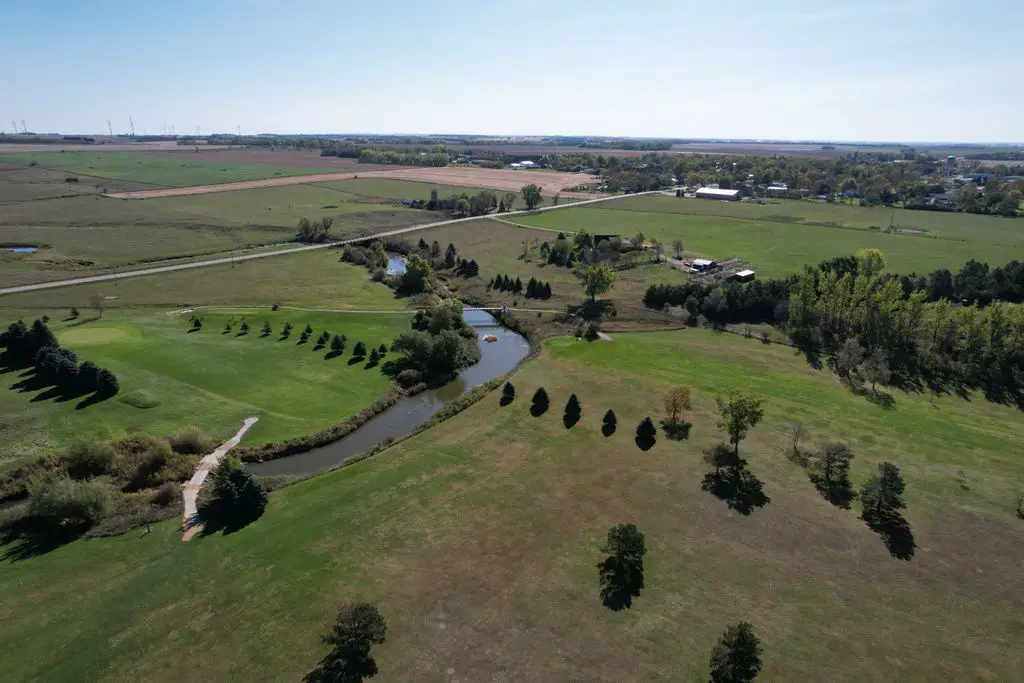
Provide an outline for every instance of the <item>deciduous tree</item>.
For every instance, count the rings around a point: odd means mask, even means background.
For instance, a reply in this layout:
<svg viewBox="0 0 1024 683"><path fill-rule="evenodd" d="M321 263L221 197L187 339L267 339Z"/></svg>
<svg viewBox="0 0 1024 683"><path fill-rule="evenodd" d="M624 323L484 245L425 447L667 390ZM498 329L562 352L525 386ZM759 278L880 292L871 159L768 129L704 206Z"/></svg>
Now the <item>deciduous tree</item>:
<svg viewBox="0 0 1024 683"><path fill-rule="evenodd" d="M386 622L374 605L367 603L357 603L341 606L335 621L330 630L320 641L334 647L304 679L308 683L358 683L377 674L378 670L375 660L371 655L372 645L385 643L387 628Z"/></svg>
<svg viewBox="0 0 1024 683"><path fill-rule="evenodd" d="M617 279L617 274L609 267L605 265L593 264L581 269L577 272L577 277L581 280L586 294L590 297L592 302L596 301L596 296L610 291Z"/></svg>
<svg viewBox="0 0 1024 683"><path fill-rule="evenodd" d="M751 683L761 671L762 665L760 644L749 623L742 622L727 629L712 650L710 661L711 675L711 683Z"/></svg>
<svg viewBox="0 0 1024 683"><path fill-rule="evenodd" d="M762 398L753 394L736 391L732 391L723 396L716 397L716 401L720 416L717 426L728 434L730 444L734 445L734 452L738 458L738 447L740 442L746 435L747 431L757 425L763 417Z"/></svg>
<svg viewBox="0 0 1024 683"><path fill-rule="evenodd" d="M521 191L523 200L528 210L532 210L539 206L542 200L542 195L541 188L537 185L532 183L523 187Z"/></svg>

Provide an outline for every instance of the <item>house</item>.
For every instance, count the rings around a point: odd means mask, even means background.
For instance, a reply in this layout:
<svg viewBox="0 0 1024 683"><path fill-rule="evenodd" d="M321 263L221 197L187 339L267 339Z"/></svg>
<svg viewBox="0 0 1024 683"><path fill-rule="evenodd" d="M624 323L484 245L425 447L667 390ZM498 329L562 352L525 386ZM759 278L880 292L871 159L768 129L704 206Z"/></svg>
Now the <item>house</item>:
<svg viewBox="0 0 1024 683"><path fill-rule="evenodd" d="M728 278L728 281L741 282L749 282L755 280L755 271L747 269L736 272Z"/></svg>
<svg viewBox="0 0 1024 683"><path fill-rule="evenodd" d="M700 189L695 193L697 198L713 199L718 200L734 201L740 198L739 190L729 190L705 187Z"/></svg>

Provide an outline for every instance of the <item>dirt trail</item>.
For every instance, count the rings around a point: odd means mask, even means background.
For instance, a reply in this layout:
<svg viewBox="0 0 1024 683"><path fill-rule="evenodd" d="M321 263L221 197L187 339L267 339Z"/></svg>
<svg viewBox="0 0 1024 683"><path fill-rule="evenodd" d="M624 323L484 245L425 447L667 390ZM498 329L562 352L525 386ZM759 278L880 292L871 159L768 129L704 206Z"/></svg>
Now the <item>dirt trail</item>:
<svg viewBox="0 0 1024 683"><path fill-rule="evenodd" d="M206 185L111 193L103 196L119 199L144 199L192 195L353 179L357 176L363 178L380 178L485 188L518 192L526 184L534 183L540 186L545 196L561 193L564 188L599 182L593 175L539 171L523 171L461 167L444 167L430 168L408 167L391 170L376 170L278 177L256 180ZM565 197L575 196L590 198L587 194L563 193Z"/></svg>
<svg viewBox="0 0 1024 683"><path fill-rule="evenodd" d="M196 503L199 491L208 475L228 452L238 444L242 437L260 418L254 416L246 419L238 432L232 438L221 445L212 453L201 459L193 476L183 488L184 510L183 522L185 531L182 540L188 542L203 526L198 518L198 512Z"/></svg>

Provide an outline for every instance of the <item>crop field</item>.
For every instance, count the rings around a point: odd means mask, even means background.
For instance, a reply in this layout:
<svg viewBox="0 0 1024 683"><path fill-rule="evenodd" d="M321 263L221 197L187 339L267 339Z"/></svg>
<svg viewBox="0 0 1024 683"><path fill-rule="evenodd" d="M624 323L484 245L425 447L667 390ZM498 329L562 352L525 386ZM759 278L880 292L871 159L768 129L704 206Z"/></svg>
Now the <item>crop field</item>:
<svg viewBox="0 0 1024 683"><path fill-rule="evenodd" d="M351 348L360 340L377 347L408 328L408 313L366 315L284 309L274 312L268 306L233 309L202 309L195 312L204 322L201 331L190 332L189 314L169 311L108 311L98 320L87 310L81 321L50 322L62 345L76 352L81 360L90 360L115 372L122 388L116 397L82 408L73 400L38 399L46 390L26 392L12 387L22 376L22 371L5 372L0 397L0 469L29 458L58 450L84 438L103 439L134 432L165 436L190 423L223 440L235 432L244 419L255 414L261 418L247 437L253 444L304 435L347 419L386 392L390 382L377 368L367 368L367 362L351 363ZM329 348L314 349L315 338L324 330L349 337L345 355L328 358ZM299 346L299 332L308 324L314 328L314 340ZM280 335L287 321L296 327L287 340ZM243 318L252 328L246 336L239 333ZM270 321L273 332L264 338L261 326ZM233 321L233 331L224 333L227 322Z"/></svg>
<svg viewBox="0 0 1024 683"><path fill-rule="evenodd" d="M923 235L888 233L874 230L841 228L766 220L648 211L631 211L602 207L598 208L585 207L516 218L517 223L549 229L630 235L643 232L648 239L655 238L668 245L678 238L683 242L687 255L721 259L736 256L746 259L760 277L778 277L797 272L806 264L817 264L832 257L852 254L861 248L879 248L886 254L890 271L927 273L942 267L957 270L971 258L997 266L1021 255L1001 242L1016 240L1010 230L993 229L988 237L999 241L936 239Z"/></svg>
<svg viewBox="0 0 1024 683"><path fill-rule="evenodd" d="M126 180L150 185L176 187L241 181L282 176L301 175L311 173L309 168L263 164L218 163L213 161L192 159L185 155L173 158L162 156L121 152L41 152L28 153L0 154L0 164L28 166L33 162L45 168L54 168L66 173L115 180Z"/></svg>
<svg viewBox="0 0 1024 683"><path fill-rule="evenodd" d="M366 461L272 493L265 516L241 531L181 543L177 520L154 525L153 533L77 542L25 560L0 560L0 609L13 617L0 623L0 678L7 680L298 680L327 652L318 640L340 602L373 600L388 621L387 643L374 649L381 683L416 680L643 681L707 680L707 654L726 624L750 620L765 650L763 680L856 682L1009 681L1024 679L1020 642L1024 609L1018 578L1024 554L1012 508L1013 486L1024 477L1022 413L981 400L896 393L889 409L847 392L830 373L813 370L789 348L702 330L619 335L610 343L557 338L513 376L518 398L503 408L494 393L461 414ZM836 509L821 498L800 468L784 456L790 422L806 422L816 445L842 438L857 453L851 477L859 487L882 458L898 464L907 480L907 519L918 547L910 560L896 560L853 510ZM771 501L745 517L701 489L702 450L723 438L714 425L714 394L733 387L764 394L766 418L739 447ZM631 609L613 613L599 604L596 565L607 528L631 521L646 535L645 586ZM690 441L659 440L648 453L633 445L634 426L646 415L661 418L661 393L678 382L692 385L695 400ZM581 399L584 419L569 430L562 423L562 407L571 392ZM552 396L551 410L536 419L529 412L529 395L542 384ZM602 437L599 417L611 407L620 419L616 433ZM238 344L278 344L253 338Z"/></svg>

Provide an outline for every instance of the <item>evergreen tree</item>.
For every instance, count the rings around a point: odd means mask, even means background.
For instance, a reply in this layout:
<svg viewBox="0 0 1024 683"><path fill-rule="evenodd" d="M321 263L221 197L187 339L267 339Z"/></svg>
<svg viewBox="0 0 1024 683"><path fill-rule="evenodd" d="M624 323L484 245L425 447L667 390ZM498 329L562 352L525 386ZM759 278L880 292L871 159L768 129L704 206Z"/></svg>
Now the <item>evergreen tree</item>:
<svg viewBox="0 0 1024 683"><path fill-rule="evenodd" d="M545 389L542 387L537 389L532 399L531 412L535 417L545 413L549 407L549 398Z"/></svg>
<svg viewBox="0 0 1024 683"><path fill-rule="evenodd" d="M367 352L367 348L365 343L359 340L356 344L353 350L353 357L365 357Z"/></svg>
<svg viewBox="0 0 1024 683"><path fill-rule="evenodd" d="M727 629L713 649L711 655L711 683L751 683L758 675L762 667L760 644L749 623L742 622Z"/></svg>
<svg viewBox="0 0 1024 683"><path fill-rule="evenodd" d="M385 643L387 624L374 605L367 603L342 605L329 633L322 637L322 642L334 647L303 680L307 683L358 683L366 678L373 678L378 672L378 667L370 653L373 645Z"/></svg>
<svg viewBox="0 0 1024 683"><path fill-rule="evenodd" d="M645 417L638 425L636 432L635 441L642 450L649 450L655 444L657 431L650 417Z"/></svg>
<svg viewBox="0 0 1024 683"><path fill-rule="evenodd" d="M581 417L582 411L581 405L576 395L572 394L568 400L564 412L563 421L567 429L570 428L576 424Z"/></svg>

